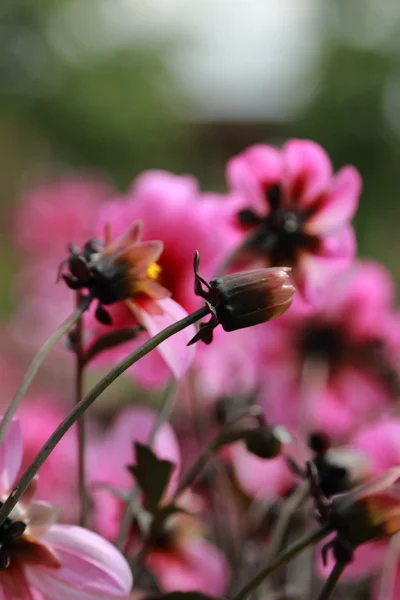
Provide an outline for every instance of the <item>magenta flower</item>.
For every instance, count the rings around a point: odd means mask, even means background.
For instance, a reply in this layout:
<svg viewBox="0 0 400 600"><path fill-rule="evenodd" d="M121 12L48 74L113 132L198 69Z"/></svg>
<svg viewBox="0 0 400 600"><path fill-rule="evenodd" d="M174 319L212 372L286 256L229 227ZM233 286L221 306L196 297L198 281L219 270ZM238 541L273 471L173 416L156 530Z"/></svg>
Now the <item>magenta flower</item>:
<svg viewBox="0 0 400 600"><path fill-rule="evenodd" d="M353 229L349 224L356 210L361 189L361 178L356 169L350 166L344 167L334 175L330 159L321 146L311 140L290 140L280 150L271 146L256 145L249 148L229 161L227 165L227 179L231 190L237 197L231 201L231 218L236 232L240 234L240 246L233 258L233 266L256 263L266 266L292 266L292 275L297 287L308 296L334 272L341 270L350 264L355 254L355 241Z"/></svg>
<svg viewBox="0 0 400 600"><path fill-rule="evenodd" d="M291 426L296 430L299 426L305 431L321 430L341 440L353 430L378 414L388 410L390 400L397 394L398 383L393 361L393 338L398 337L399 323L391 309L394 298L394 286L389 274L378 264L371 262L362 262L338 276L320 296L320 309L300 315L296 309L269 325L264 340L263 403L269 420Z"/></svg>
<svg viewBox="0 0 400 600"><path fill-rule="evenodd" d="M0 571L0 583L1 597L5 600L75 600L128 599L132 584L132 576L129 566L121 554L111 544L94 533L79 527L70 525L55 525L57 510L45 501L33 501L36 486L34 481L1 527ZM13 420L0 449L0 495L3 500L7 497L13 486L22 461L22 444L21 431L17 420Z"/></svg>
<svg viewBox="0 0 400 600"><path fill-rule="evenodd" d="M177 176L161 171L149 171L138 178L125 198L115 199L102 205L98 217L98 234L108 222L114 235L118 236L124 232L127 224L140 219L143 223L143 243L153 240L161 240L164 249L157 260L158 267L157 282L169 292L170 296L163 300L166 316L171 315L177 320L201 306L201 300L194 295L193 257L196 249L200 251L204 277L211 277L232 244L232 235L228 228L219 228L213 216L215 209L215 199L200 194L195 179L189 176ZM194 336L193 330L189 328L162 345L159 350L168 349L163 358L153 352L129 371L142 385L162 385L170 376L170 369L167 364L169 347L173 346L173 350L179 358L177 364L187 365L192 355L185 345ZM116 303L108 308L113 322L111 326L103 325L95 321L90 321L88 343L92 343L107 332L133 328L139 323L134 313L124 303ZM134 341L124 343L100 356L98 364L103 365L120 359L145 340L146 334L142 331ZM156 327L150 334L172 322L159 315L153 314L153 323Z"/></svg>
<svg viewBox="0 0 400 600"><path fill-rule="evenodd" d="M195 516L187 514L174 514L166 520L164 529L147 550L144 561L156 578L163 591L179 591L196 590L218 596L225 593L229 577L226 561L222 553L210 542L206 539L204 527ZM117 534L124 505L116 494L111 493L110 488L124 492L132 488L132 478L125 466L132 463L133 446L134 442L147 443L157 415L148 408L132 408L121 413L114 426L95 450L97 460L93 465L98 468L92 473L91 478L95 502L95 520L100 532L114 540ZM167 422L158 431L152 448L158 457L172 462L175 467L170 481L161 503L167 503L177 487L180 473L181 457L179 447L174 432ZM202 504L200 500L190 492L186 492L179 500L179 504L190 513L198 512ZM136 523L132 522L128 547L133 551L140 549L142 542Z"/></svg>

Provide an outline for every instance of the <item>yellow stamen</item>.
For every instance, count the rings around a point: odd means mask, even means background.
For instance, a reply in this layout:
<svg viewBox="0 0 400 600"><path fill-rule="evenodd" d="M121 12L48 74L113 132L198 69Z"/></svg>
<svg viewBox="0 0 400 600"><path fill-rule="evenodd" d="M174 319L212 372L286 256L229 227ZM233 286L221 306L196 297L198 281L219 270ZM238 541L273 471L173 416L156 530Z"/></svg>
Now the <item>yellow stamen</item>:
<svg viewBox="0 0 400 600"><path fill-rule="evenodd" d="M152 263L148 269L147 271L147 275L150 279L157 280L160 274L162 269L161 268L157 263Z"/></svg>

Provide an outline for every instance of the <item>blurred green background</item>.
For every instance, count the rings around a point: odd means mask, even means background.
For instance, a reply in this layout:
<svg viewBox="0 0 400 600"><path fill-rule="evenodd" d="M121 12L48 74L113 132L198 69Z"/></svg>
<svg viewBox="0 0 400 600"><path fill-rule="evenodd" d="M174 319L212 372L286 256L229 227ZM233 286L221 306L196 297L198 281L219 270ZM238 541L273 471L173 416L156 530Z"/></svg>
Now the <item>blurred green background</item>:
<svg viewBox="0 0 400 600"><path fill-rule="evenodd" d="M1 216L0 309L4 315L12 308L11 278L18 264L16 250L10 250L9 230L14 206L23 191L47 174L76 170L102 173L123 191L138 172L151 168L164 168L179 173L193 172L204 189L224 190L224 162L247 145L262 141L277 144L290 137L311 137L327 148L336 167L348 162L357 165L365 179L362 201L356 220L360 254L381 260L400 279L398 225L400 217L400 3L396 0L114 0L1 0L0 7L0 205Z"/></svg>

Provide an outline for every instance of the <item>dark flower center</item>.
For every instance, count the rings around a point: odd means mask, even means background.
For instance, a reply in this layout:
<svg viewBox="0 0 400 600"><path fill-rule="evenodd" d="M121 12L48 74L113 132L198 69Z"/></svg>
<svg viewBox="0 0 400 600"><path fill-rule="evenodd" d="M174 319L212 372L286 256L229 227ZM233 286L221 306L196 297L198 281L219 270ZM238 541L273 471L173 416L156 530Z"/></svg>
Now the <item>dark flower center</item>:
<svg viewBox="0 0 400 600"><path fill-rule="evenodd" d="M0 570L6 569L9 567L11 560L10 554L12 551L17 539L23 534L26 528L26 524L21 521L14 521L7 517L6 519L0 528ZM4 504L0 502L0 507Z"/></svg>
<svg viewBox="0 0 400 600"><path fill-rule="evenodd" d="M301 351L303 356L310 359L319 360L323 360L327 362L331 365L335 365L340 362L346 350L346 343L339 328L332 325L326 324L310 323L308 327L303 333L301 341Z"/></svg>
<svg viewBox="0 0 400 600"><path fill-rule="evenodd" d="M266 193L265 199L269 207L267 217L261 217L251 209L244 209L238 213L238 219L241 225L250 229L249 235L245 243L245 247L259 254L266 256L270 265L292 265L295 261L298 251L303 250L315 251L318 246L318 239L304 232L304 224L309 215L306 211L300 212L294 200L286 206L282 206L282 192L280 187L276 185L270 188Z"/></svg>

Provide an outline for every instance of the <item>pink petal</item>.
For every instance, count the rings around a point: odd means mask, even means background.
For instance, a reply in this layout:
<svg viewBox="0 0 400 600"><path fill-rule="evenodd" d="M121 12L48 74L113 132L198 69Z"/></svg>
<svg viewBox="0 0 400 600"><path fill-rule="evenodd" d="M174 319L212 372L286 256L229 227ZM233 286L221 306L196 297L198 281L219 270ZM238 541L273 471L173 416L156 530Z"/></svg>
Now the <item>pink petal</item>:
<svg viewBox="0 0 400 600"><path fill-rule="evenodd" d="M219 597L226 591L229 579L228 567L224 556L217 548L205 539L196 537L189 539L181 545L176 553L168 552L152 552L147 556L146 564L154 573L160 582L162 587L166 591L180 590L185 591L198 591Z"/></svg>
<svg viewBox="0 0 400 600"><path fill-rule="evenodd" d="M0 445L0 494L8 493L11 489L15 481L21 466L23 449L20 423L18 419L13 419L9 425L3 441Z"/></svg>
<svg viewBox="0 0 400 600"><path fill-rule="evenodd" d="M373 573L377 573L382 568L388 545L386 541L377 541L359 546L355 551L353 561L347 565L342 577L344 581L356 581L365 578L370 577ZM322 563L321 553L318 547L316 555L317 559L317 571L321 576L326 577L330 574L335 562L331 554L328 555L328 563L325 567Z"/></svg>
<svg viewBox="0 0 400 600"><path fill-rule="evenodd" d="M391 467L396 466L400 464L400 420L392 418L374 424L363 430L356 436L352 445L357 449L367 453L371 460L374 473L382 473Z"/></svg>
<svg viewBox="0 0 400 600"><path fill-rule="evenodd" d="M352 259L351 255L334 256L304 253L299 258L296 276L296 281L299 291L307 301L316 306L326 302L326 296L329 297L330 289L329 294L325 294L325 289L327 292L327 286L337 274L341 272L351 265ZM345 236L349 245L348 249L351 250L351 240ZM331 240L332 247L336 245L335 241Z"/></svg>
<svg viewBox="0 0 400 600"><path fill-rule="evenodd" d="M362 181L359 173L354 167L348 166L341 169L333 180L332 188L324 199L321 206L309 220L306 229L308 233L319 234L331 231L349 222L353 217L357 209L360 194L361 194Z"/></svg>
<svg viewBox="0 0 400 600"><path fill-rule="evenodd" d="M174 376L178 379L182 377L190 365L194 357L195 351L194 346L187 347L187 344L196 332L195 326L191 325L182 331L172 336L168 339L158 346L158 350L170 368ZM143 323L150 336L154 336L168 326L186 317L188 313L176 302L170 298L166 298L157 301L157 304L163 309L163 314L151 314L143 309L140 309Z"/></svg>
<svg viewBox="0 0 400 600"><path fill-rule="evenodd" d="M381 265L372 261L360 261L351 268L346 270L333 282L325 301L325 311L332 316L344 321L353 334L362 339L371 335L376 337L381 330L383 320L394 301L395 293L394 283L389 272Z"/></svg>
<svg viewBox="0 0 400 600"><path fill-rule="evenodd" d="M265 197L265 188L279 182L281 175L281 156L279 150L271 146L263 145L254 145L228 161L226 169L226 177L228 184L234 192L236 192L243 197L243 206L247 206L252 208L264 215L268 209Z"/></svg>
<svg viewBox="0 0 400 600"><path fill-rule="evenodd" d="M242 442L232 445L231 452L232 463L235 475L241 488L249 497L261 499L275 499L280 497L290 489L293 484L293 476L288 467L285 460L280 456L270 460L265 460L254 455L248 452Z"/></svg>
<svg viewBox="0 0 400 600"><path fill-rule="evenodd" d="M332 173L332 166L329 157L323 148L315 142L310 140L299 140L295 139L287 142L282 149L284 162L283 165L282 181L286 193L285 196L288 200L296 200L305 208L310 206L324 193L328 191L331 183Z"/></svg>
<svg viewBox="0 0 400 600"><path fill-rule="evenodd" d="M94 533L76 526L64 525L56 525L42 538L56 553L63 565L60 569L51 569L27 567L26 572L29 581L47 597L59 600L106 600L127 598L131 590L132 584L132 576L130 568L125 559L113 545Z"/></svg>

